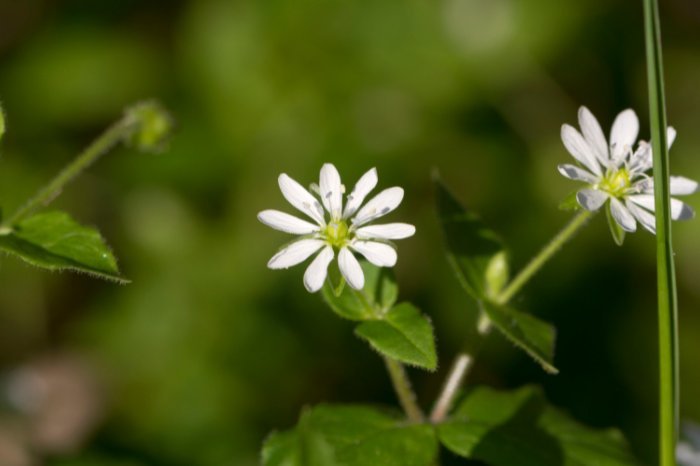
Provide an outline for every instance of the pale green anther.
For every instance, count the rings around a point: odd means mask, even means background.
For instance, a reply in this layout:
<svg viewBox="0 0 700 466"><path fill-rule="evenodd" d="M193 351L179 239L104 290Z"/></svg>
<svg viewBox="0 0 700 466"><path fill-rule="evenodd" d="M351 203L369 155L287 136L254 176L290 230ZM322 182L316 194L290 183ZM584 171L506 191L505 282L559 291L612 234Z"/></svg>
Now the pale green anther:
<svg viewBox="0 0 700 466"><path fill-rule="evenodd" d="M338 248L345 246L350 240L350 233L348 225L345 221L331 221L322 232L327 242L331 245Z"/></svg>
<svg viewBox="0 0 700 466"><path fill-rule="evenodd" d="M622 197L628 190L631 186L630 173L625 167L618 170L609 171L600 183L598 184L598 188L608 193L614 197Z"/></svg>

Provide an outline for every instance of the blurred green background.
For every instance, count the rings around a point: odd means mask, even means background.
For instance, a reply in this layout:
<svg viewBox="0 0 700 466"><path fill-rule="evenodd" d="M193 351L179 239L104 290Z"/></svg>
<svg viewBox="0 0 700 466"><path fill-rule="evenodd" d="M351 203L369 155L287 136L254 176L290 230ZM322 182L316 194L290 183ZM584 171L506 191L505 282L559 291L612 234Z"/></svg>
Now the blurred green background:
<svg viewBox="0 0 700 466"><path fill-rule="evenodd" d="M174 113L179 126L167 153L153 157L120 147L68 188L54 205L99 228L114 249L130 285L120 286L70 274L48 274L3 256L0 266L0 454L7 466L257 465L259 445L270 430L293 425L302 406L321 401L391 403L395 401L379 358L302 286L303 266L282 273L265 269L266 261L288 238L257 223L256 212L270 207L290 211L277 188L276 176L283 171L306 185L316 180L322 162L334 162L349 186L372 165L379 169L380 186L403 185L405 202L391 218L416 224L418 235L401 243L397 274L403 299L412 300L433 317L442 365L437 376L411 370L422 403L434 399L452 356L473 333L475 306L459 288L447 267L433 207L430 172L437 167L461 199L506 237L516 269L565 223L570 214L556 210L559 200L578 186L557 174L556 164L571 161L558 137L561 123L575 123L577 106L585 103L607 129L620 109L635 107L642 122L641 137L648 137L641 2L614 0L567 2L551 0L237 0L0 0L0 96L9 120L0 158L0 200L6 212L16 207L135 100L158 97ZM502 387L541 382L551 400L590 426L620 426L644 462L655 463L656 334L654 240L646 231L629 236L624 248L615 247L600 215L524 291L515 303L558 326L558 376L550 376L498 335L492 335L469 381ZM669 118L680 134L671 154L673 172L700 179L700 91L700 4L694 0L669 0L662 3ZM681 311L682 415L700 420L700 245L698 220L674 227ZM698 195L687 200L700 208Z"/></svg>

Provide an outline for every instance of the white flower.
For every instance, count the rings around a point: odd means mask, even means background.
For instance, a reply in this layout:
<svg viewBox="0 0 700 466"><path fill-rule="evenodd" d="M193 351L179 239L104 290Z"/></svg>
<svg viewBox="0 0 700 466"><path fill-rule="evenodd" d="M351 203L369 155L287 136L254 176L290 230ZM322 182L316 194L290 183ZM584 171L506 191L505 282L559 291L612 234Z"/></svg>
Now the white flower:
<svg viewBox="0 0 700 466"><path fill-rule="evenodd" d="M640 140L635 151L633 148L639 131L639 121L634 111L629 109L619 113L612 126L609 145L597 120L586 107L580 107L578 116L581 133L567 123L562 126L561 135L565 147L581 166L563 164L558 166L559 172L567 178L584 182L589 185L576 193L577 201L585 210L596 211L608 202L611 216L622 229L628 232L635 232L638 222L650 232L655 233L653 179L646 173L653 167L651 144ZM687 178L671 176L670 181L670 195L686 195L698 191L698 183ZM693 217L694 213L691 207L677 199L671 197L671 215L674 220L685 220ZM667 131L668 146L671 146L676 136L676 131L670 126Z"/></svg>
<svg viewBox="0 0 700 466"><path fill-rule="evenodd" d="M319 185L313 185L311 190L320 196L316 197L286 174L280 174L278 181L283 195L291 205L309 217L313 223L277 210L266 210L259 213L257 218L264 224L280 231L301 236L272 257L267 266L272 269L285 269L300 263L318 253L304 273L304 285L309 292L316 292L322 287L327 275L327 270L337 251L340 272L348 284L355 289L362 289L364 285L364 274L352 251L359 253L374 265L381 267L393 267L397 260L397 252L388 241L411 237L415 232L415 226L404 223L394 223L374 225L368 224L397 208L402 201L404 192L399 186L383 190L363 206L363 201L378 183L377 172L374 167L361 177L349 195L343 209L343 195L345 190L335 165L325 163L320 172Z"/></svg>

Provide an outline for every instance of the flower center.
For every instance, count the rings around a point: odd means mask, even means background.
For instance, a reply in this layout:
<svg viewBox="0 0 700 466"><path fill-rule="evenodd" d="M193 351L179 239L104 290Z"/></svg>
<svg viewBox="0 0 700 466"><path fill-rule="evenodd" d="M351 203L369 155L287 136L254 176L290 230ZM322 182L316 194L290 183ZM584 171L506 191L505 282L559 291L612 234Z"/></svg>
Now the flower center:
<svg viewBox="0 0 700 466"><path fill-rule="evenodd" d="M322 234L327 242L331 245L338 248L345 246L347 242L349 242L351 236L348 225L345 221L341 220L339 221L331 221L322 232Z"/></svg>
<svg viewBox="0 0 700 466"><path fill-rule="evenodd" d="M600 183L599 182L598 188L608 193L614 197L620 197L624 195L631 186L629 171L625 168L620 168L622 169L609 171Z"/></svg>

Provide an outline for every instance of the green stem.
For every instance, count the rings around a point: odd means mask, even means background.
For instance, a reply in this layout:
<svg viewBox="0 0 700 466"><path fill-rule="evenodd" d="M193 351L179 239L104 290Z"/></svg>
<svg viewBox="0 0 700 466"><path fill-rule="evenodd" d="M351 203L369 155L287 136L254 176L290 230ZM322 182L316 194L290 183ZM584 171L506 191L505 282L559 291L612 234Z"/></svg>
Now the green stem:
<svg viewBox="0 0 700 466"><path fill-rule="evenodd" d="M664 89L662 53L658 5L656 0L644 0L645 30L651 139L653 155L657 253L657 274L659 334L659 414L660 418L659 439L660 466L676 466L676 445L678 434L678 405L679 401L678 380L678 311L671 231L669 162L666 132L667 124Z"/></svg>
<svg viewBox="0 0 700 466"><path fill-rule="evenodd" d="M461 386L473 363L473 358L468 354L464 353L460 353L455 360L448 376L446 380L441 393L430 416L430 422L437 424L443 421L451 409Z"/></svg>
<svg viewBox="0 0 700 466"><path fill-rule="evenodd" d="M499 304L507 304L512 298L541 268L580 228L584 226L594 213L584 210L582 210L556 236L522 269L496 298L495 301Z"/></svg>
<svg viewBox="0 0 700 466"><path fill-rule="evenodd" d="M410 380L403 365L399 362L387 356L383 356L394 390L403 409L408 419L414 422L422 422L424 418L424 414L417 403L417 398L412 388ZM351 288L369 314L374 318L381 319L382 317L370 303L362 290L356 290Z"/></svg>
<svg viewBox="0 0 700 466"><path fill-rule="evenodd" d="M391 379L395 391L398 397L400 403L409 420L416 422L422 422L424 418L424 414L418 405L416 400L416 396L412 389L410 381L403 365L394 359L384 356L383 358Z"/></svg>
<svg viewBox="0 0 700 466"><path fill-rule="evenodd" d="M64 186L73 180L100 157L131 134L138 125L138 121L127 115L109 128L48 183L42 188L2 224L6 227L12 227L36 209L47 205L59 195Z"/></svg>

